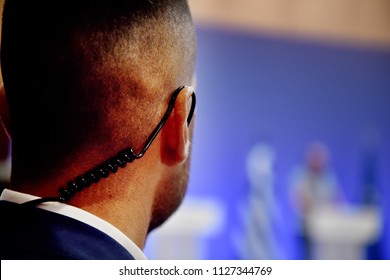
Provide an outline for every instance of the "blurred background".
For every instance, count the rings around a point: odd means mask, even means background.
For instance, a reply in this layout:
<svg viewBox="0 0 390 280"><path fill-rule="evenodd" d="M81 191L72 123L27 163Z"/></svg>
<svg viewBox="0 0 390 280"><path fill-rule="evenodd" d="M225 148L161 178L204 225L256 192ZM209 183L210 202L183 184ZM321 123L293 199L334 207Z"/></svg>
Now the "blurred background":
<svg viewBox="0 0 390 280"><path fill-rule="evenodd" d="M146 252L151 259L390 259L390 0L190 0L198 37L197 86L198 105L191 174L188 194L178 213L166 224L150 236Z"/></svg>
<svg viewBox="0 0 390 280"><path fill-rule="evenodd" d="M187 197L178 212L163 226L150 235L145 252L150 259L390 259L390 18L390 0L189 0L196 26L198 38L197 83L196 89L198 100L190 182ZM9 175L9 143L0 136L2 169L6 181Z"/></svg>

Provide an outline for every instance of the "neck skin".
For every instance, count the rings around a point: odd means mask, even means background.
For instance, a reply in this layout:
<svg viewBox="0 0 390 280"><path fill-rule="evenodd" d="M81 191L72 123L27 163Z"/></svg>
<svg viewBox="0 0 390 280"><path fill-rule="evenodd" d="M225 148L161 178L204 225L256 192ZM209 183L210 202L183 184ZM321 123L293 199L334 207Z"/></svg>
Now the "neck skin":
<svg viewBox="0 0 390 280"><path fill-rule="evenodd" d="M124 168L120 168L116 174L111 173L109 177L105 179L101 179L98 184L93 184L88 188L83 189L81 192L75 194L67 204L80 208L93 214L112 224L120 230L136 244L139 248L143 249L151 220L152 216L154 196L163 173L163 164L159 161L155 159L159 150L159 137L157 137L152 145L144 156L144 157L129 164ZM11 189L30 194L42 197L58 196L58 188L68 181L74 178L74 175L70 176L67 174L75 174L80 175L87 170L81 168L85 163L82 164L77 165L73 164L72 168L65 168L53 178L50 178L44 182L32 183L28 180L16 180L15 185L11 180ZM53 186L59 186L54 189ZM77 172L74 170L81 169Z"/></svg>

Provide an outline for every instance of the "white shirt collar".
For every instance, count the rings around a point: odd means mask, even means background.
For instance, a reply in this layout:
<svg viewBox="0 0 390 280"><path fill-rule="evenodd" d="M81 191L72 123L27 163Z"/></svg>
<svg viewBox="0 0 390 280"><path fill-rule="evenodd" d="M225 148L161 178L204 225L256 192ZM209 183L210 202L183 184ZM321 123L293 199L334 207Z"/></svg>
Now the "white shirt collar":
<svg viewBox="0 0 390 280"><path fill-rule="evenodd" d="M126 248L133 257L137 260L144 260L147 258L142 251L138 248L136 244L132 241L123 233L118 229L109 223L98 217L90 213L79 208L62 203L58 202L46 202L36 206L39 208L59 214L73 218L89 225L105 233L115 240L125 248ZM39 198L35 196L23 193L5 189L0 196L0 200L3 200L16 203L22 203L33 200Z"/></svg>

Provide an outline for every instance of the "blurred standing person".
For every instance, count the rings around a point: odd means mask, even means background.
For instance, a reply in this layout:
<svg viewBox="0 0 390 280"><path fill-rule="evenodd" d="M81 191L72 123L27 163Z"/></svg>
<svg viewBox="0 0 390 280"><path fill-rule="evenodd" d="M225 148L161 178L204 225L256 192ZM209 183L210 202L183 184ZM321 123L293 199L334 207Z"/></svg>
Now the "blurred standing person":
<svg viewBox="0 0 390 280"><path fill-rule="evenodd" d="M307 259L312 259L310 241L310 236L308 236L308 216L312 213L315 208L328 207L334 207L340 201L341 196L336 177L329 165L329 153L327 148L323 143L315 142L309 145L306 152L304 165L294 170L290 179L291 193L291 202L297 216L296 231L299 238L304 249L304 256L301 257Z"/></svg>

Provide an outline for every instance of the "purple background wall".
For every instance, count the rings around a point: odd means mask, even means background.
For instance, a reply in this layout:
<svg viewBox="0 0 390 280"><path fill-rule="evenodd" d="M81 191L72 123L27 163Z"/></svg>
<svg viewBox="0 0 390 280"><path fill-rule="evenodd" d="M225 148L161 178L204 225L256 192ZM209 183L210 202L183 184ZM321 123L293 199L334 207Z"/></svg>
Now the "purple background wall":
<svg viewBox="0 0 390 280"><path fill-rule="evenodd" d="M390 51L378 51L361 49L348 46L325 44L235 33L222 30L198 27L197 93L198 99L196 131L193 148L192 170L188 195L212 197L221 201L228 209L228 223L222 235L209 241L210 259L232 259L237 257L230 235L239 223L237 215L237 202L246 194L248 187L245 171L246 158L251 146L260 141L266 141L274 147L277 155L275 165L275 193L286 220L285 226L277 232L285 257L290 259L299 258L299 253L291 233L291 225L288 221L291 214L291 208L288 202L288 177L292 168L302 162L302 156L308 143L315 140L321 140L329 147L332 165L349 202L356 204L363 200L363 185L364 177L363 142L367 131L374 131L379 135L372 175L377 183L380 199L379 204L384 214L383 218L384 228L381 239L374 250L373 257L390 259L390 122Z"/></svg>

